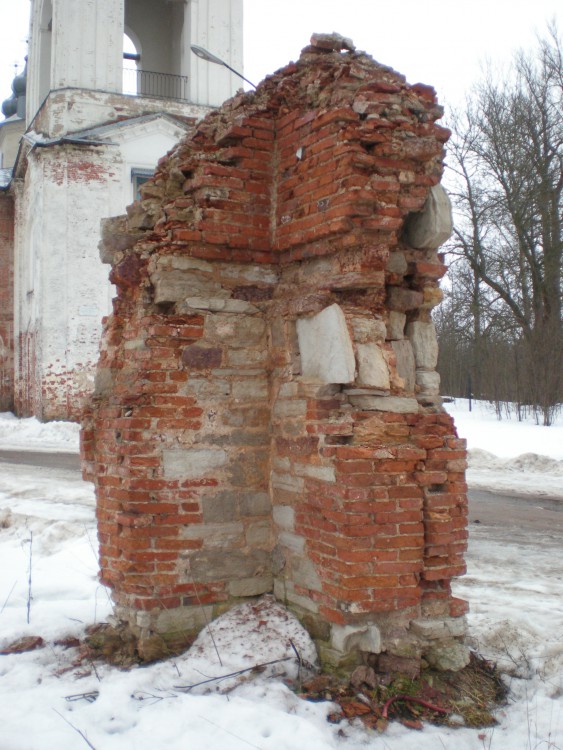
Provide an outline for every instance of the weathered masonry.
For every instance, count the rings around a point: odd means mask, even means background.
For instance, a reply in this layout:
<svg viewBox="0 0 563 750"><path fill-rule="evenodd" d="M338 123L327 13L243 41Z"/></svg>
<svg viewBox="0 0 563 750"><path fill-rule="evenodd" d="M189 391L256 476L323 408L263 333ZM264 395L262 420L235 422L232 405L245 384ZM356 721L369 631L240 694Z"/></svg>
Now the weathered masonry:
<svg viewBox="0 0 563 750"><path fill-rule="evenodd" d="M465 446L440 402L436 339L430 313L441 297L438 280L446 270L436 250L452 231L448 199L439 184L447 130L434 123L442 113L431 87L407 84L403 76L379 64L338 36L318 35L295 62L266 79L254 93L239 95L205 118L159 166L126 216L106 222L101 248L119 292L104 332L95 393L83 422L85 473L96 482L103 581L112 588L119 618L129 623L147 656L185 642L204 625L204 609L210 618L239 599L272 591L301 617L316 639L324 662L336 664L359 650L382 670L416 669L422 657L441 668L461 668L468 658L463 644L465 603L451 596L450 580L464 572L466 521Z"/></svg>

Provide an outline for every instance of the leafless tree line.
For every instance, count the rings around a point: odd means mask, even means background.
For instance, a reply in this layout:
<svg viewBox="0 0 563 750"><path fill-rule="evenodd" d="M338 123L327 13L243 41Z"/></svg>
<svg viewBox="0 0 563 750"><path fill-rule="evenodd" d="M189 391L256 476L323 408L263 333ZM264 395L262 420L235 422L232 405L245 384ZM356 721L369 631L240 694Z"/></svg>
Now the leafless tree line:
<svg viewBox="0 0 563 750"><path fill-rule="evenodd" d="M451 269L445 299L435 315L440 345L439 367L443 394L466 396L470 388L474 396L496 402L500 414L502 403L513 402L520 413L531 409L543 423L549 426L563 399L562 251L563 245L563 45L554 24L532 53L519 52L503 81L489 73L475 89L464 112L453 115L448 157L448 182L454 208L455 231L447 249Z"/></svg>

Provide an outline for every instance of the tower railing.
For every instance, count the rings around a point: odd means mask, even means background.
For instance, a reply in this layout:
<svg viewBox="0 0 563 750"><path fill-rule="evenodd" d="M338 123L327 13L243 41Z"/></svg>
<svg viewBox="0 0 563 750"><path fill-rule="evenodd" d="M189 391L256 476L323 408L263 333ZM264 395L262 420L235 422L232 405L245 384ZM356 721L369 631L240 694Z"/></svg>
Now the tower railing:
<svg viewBox="0 0 563 750"><path fill-rule="evenodd" d="M188 100L188 77L184 76L129 68L123 68L123 93L127 95L136 96L147 96L166 99L184 100Z"/></svg>

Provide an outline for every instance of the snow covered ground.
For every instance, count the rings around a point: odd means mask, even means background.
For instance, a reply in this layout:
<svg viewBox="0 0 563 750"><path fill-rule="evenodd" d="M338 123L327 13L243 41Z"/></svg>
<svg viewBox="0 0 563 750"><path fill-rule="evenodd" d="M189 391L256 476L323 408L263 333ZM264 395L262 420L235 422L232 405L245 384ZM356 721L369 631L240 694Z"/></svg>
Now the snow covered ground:
<svg viewBox="0 0 563 750"><path fill-rule="evenodd" d="M77 650L59 643L70 636L82 636L86 625L106 620L111 613L110 596L98 583L93 490L76 472L0 463L0 649L23 635L41 635L46 646L27 653L0 656L0 750L77 750L88 747L98 750L186 750L242 750L249 747L264 750L312 750L378 748L397 750L563 750L563 580L560 536L555 528L538 533L509 523L500 528L471 524L467 575L456 584L456 594L470 601L469 631L476 647L502 664L512 689L510 703L498 713L499 726L484 730L426 727L419 733L393 723L384 735L368 733L360 726L332 725L325 720L331 704L302 702L279 678L281 672L295 677L295 660L274 664L263 674L199 686L186 693L178 687L293 654L288 638L292 638L306 659L314 660L309 640L298 624L267 599L244 613L234 611L212 625L216 649L208 633L203 633L195 646L183 656L147 667L124 671L105 665L76 664ZM485 405L476 405L470 414L464 401L447 406L471 450L470 486L563 500L563 419L550 429L506 419L499 423ZM0 451L14 449L77 451L77 429L61 422L45 425L4 414L0 415ZM68 698L96 691L96 701Z"/></svg>

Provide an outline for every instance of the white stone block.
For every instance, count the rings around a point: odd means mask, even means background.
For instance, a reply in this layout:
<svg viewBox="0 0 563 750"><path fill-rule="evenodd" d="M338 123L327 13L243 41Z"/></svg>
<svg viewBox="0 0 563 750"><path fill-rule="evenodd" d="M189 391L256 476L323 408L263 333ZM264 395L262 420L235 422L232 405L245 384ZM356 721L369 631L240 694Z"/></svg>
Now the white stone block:
<svg viewBox="0 0 563 750"><path fill-rule="evenodd" d="M333 648L342 653L348 653L355 649L365 652L372 653L380 653L381 649L381 638L379 630L375 625L364 625L356 626L350 625L344 626L333 624L331 628L331 640Z"/></svg>
<svg viewBox="0 0 563 750"><path fill-rule="evenodd" d="M449 239L453 230L453 225L451 205L448 195L441 185L432 186L422 211L412 215L408 223L406 233L406 238L410 246L419 249L436 249Z"/></svg>
<svg viewBox="0 0 563 750"><path fill-rule="evenodd" d="M404 381L404 387L406 392L413 393L415 384L415 372L416 364L412 346L409 340L405 339L397 341L392 341L392 347L395 354L397 366L397 371L399 375Z"/></svg>
<svg viewBox="0 0 563 750"><path fill-rule="evenodd" d="M430 395L438 395L440 386L440 374L434 371L416 370L416 383L419 387L422 393Z"/></svg>
<svg viewBox="0 0 563 750"><path fill-rule="evenodd" d="M359 372L357 384L362 385L370 386L384 390L390 389L390 378L387 363L379 346L373 343L357 344L358 372Z"/></svg>
<svg viewBox="0 0 563 750"><path fill-rule="evenodd" d="M407 334L413 348L417 369L433 370L436 368L438 356L438 345L436 331L433 323L429 322L415 321L407 325Z"/></svg>
<svg viewBox="0 0 563 750"><path fill-rule="evenodd" d="M225 450L220 449L192 448L187 450L167 450L163 451L163 457L164 475L166 479L184 479L201 477L222 467L228 462L228 456Z"/></svg>
<svg viewBox="0 0 563 750"><path fill-rule="evenodd" d="M352 343L343 311L337 304L333 304L316 315L309 318L302 318L297 321L297 329L303 376L320 380L326 383L349 383L354 381L355 373L355 361Z"/></svg>

